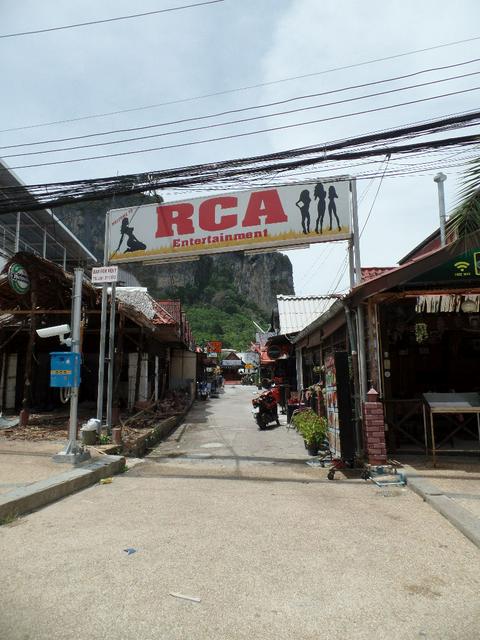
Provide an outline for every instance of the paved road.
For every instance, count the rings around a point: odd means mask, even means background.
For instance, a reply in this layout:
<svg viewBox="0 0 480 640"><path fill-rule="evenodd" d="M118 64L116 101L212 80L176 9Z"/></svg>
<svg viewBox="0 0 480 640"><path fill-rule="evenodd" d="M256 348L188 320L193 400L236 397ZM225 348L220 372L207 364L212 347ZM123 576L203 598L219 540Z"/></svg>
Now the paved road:
<svg viewBox="0 0 480 640"><path fill-rule="evenodd" d="M310 458L299 435L292 429L287 428L286 416L279 415L281 426L271 425L265 430L260 430L256 424L251 413L252 406L251 401L258 392L256 387L232 386L228 385L219 398L196 403L191 411L185 424L165 442L161 443L149 456L150 461L157 463L156 470L151 467L144 472L167 474L171 472L178 474L183 468L189 473L224 475L278 475L278 468L282 477L289 474L297 475L306 472L308 478L310 468L304 464Z"/></svg>
<svg viewBox="0 0 480 640"><path fill-rule="evenodd" d="M354 479L324 480L323 471L306 465L302 442L284 427L258 433L247 410L252 389L238 387L196 409L189 415L190 425L152 452L152 457L106 485L97 485L0 529L2 595L0 599L0 638L8 640L132 639L147 640L327 639L460 640L478 637L480 572L480 552L449 523L408 490L387 498L370 484ZM197 602L171 597L170 591L201 599ZM127 556L126 548L137 549Z"/></svg>

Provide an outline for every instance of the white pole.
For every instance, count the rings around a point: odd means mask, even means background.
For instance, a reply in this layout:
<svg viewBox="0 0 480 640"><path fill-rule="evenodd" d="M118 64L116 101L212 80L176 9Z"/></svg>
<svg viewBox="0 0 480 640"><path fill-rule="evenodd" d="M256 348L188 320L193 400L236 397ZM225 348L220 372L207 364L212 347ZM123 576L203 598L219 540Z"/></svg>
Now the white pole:
<svg viewBox="0 0 480 640"><path fill-rule="evenodd" d="M364 315L363 310L360 302L356 313L357 335L357 347L359 367L359 377L360 395L362 402L366 400L367 386L366 351L365 346ZM360 240L358 220L358 207L357 200L356 179L351 179L352 199L352 217L353 239L354 272L350 277L354 276L354 284L358 286L361 282Z"/></svg>
<svg viewBox="0 0 480 640"><path fill-rule="evenodd" d="M65 449L54 457L54 461L77 463L90 458L89 452L84 450L83 447L78 445L77 440L78 414L78 391L80 382L78 377L70 389L70 408L69 439ZM72 295L71 340L71 354L80 354L80 339L82 294L83 276L83 269L77 267L74 272L74 281ZM71 370L75 370L73 366Z"/></svg>
<svg viewBox="0 0 480 640"><path fill-rule="evenodd" d="M71 353L80 354L80 334L81 312L82 291L83 269L77 267L74 272L73 310L72 321L72 336ZM68 453L73 452L76 448L77 425L78 419L78 386L71 386L70 412L69 435Z"/></svg>
<svg viewBox="0 0 480 640"><path fill-rule="evenodd" d="M354 249L354 243L353 238L348 241L349 268L350 290L355 286L355 272Z"/></svg>
<svg viewBox="0 0 480 640"><path fill-rule="evenodd" d="M21 218L21 214L22 213L18 212L16 218L16 224L15 245L15 253L18 253L20 249L20 232Z"/></svg>
<svg viewBox="0 0 480 640"><path fill-rule="evenodd" d="M355 284L358 285L361 283L361 271L360 248L360 238L358 222L358 210L357 195L356 180L354 177L351 181L352 199L352 217L353 237L352 241L353 245L354 263L354 268Z"/></svg>
<svg viewBox="0 0 480 640"><path fill-rule="evenodd" d="M440 171L434 178L434 182L437 182L438 192L439 211L440 225L440 230L441 246L445 246L446 242L446 217L445 206L444 183L448 177Z"/></svg>
<svg viewBox="0 0 480 640"><path fill-rule="evenodd" d="M103 413L104 377L105 369L105 347L106 337L107 315L108 285L106 282L102 287L101 318L99 351L98 372L97 401L97 418L100 422L98 428L100 434L101 424ZM104 247L104 254L103 265L108 266L108 242L109 238L108 213L105 218Z"/></svg>
<svg viewBox="0 0 480 640"><path fill-rule="evenodd" d="M109 344L108 367L107 394L106 421L107 431L110 435L112 427L112 410L113 388L114 364L114 353L115 331L115 308L116 302L115 298L116 290L116 283L112 283L111 288L110 324L109 331Z"/></svg>
<svg viewBox="0 0 480 640"><path fill-rule="evenodd" d="M154 387L154 398L155 402L157 402L159 398L158 390L159 378L159 358L156 354L155 359L155 366Z"/></svg>

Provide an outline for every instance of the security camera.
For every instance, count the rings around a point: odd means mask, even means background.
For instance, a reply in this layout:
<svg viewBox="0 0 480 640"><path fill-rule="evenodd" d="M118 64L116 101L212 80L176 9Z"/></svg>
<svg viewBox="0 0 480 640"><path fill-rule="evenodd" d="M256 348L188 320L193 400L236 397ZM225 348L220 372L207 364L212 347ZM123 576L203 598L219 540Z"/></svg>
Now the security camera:
<svg viewBox="0 0 480 640"><path fill-rule="evenodd" d="M43 328L35 330L40 338L48 338L58 336L60 340L60 343L71 347L71 339L69 338L66 339L63 337L71 331L70 326L66 324Z"/></svg>

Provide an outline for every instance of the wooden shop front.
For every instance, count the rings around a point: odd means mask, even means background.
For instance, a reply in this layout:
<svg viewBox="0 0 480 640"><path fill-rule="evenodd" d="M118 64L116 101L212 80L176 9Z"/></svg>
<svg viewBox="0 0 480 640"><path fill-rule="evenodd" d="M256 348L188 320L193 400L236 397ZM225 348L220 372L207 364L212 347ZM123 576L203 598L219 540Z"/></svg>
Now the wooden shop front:
<svg viewBox="0 0 480 640"><path fill-rule="evenodd" d="M371 279L353 290L349 302L352 306L364 305L368 384L378 391L384 405L387 451L391 454L403 452L432 452L432 439L430 429L426 430L424 420L425 394L475 393L480 391L480 375L478 369L480 349L480 235L478 232L461 241L457 241ZM476 413L440 414L435 420L435 447L442 452L480 451Z"/></svg>

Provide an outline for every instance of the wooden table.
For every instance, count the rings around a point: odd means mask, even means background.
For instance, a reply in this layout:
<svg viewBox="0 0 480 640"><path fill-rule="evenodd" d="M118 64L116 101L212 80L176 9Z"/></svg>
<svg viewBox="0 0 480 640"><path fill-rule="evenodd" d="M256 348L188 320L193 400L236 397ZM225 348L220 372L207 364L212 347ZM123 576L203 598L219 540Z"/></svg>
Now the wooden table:
<svg viewBox="0 0 480 640"><path fill-rule="evenodd" d="M430 420L431 444L433 466L436 467L436 452L434 426L434 414L476 414L477 418L477 425L479 440L480 442L480 394L476 392L467 392L463 393L423 393L423 412L426 452L428 456L427 423L427 411L429 412ZM448 437L452 437L464 425L459 425Z"/></svg>

